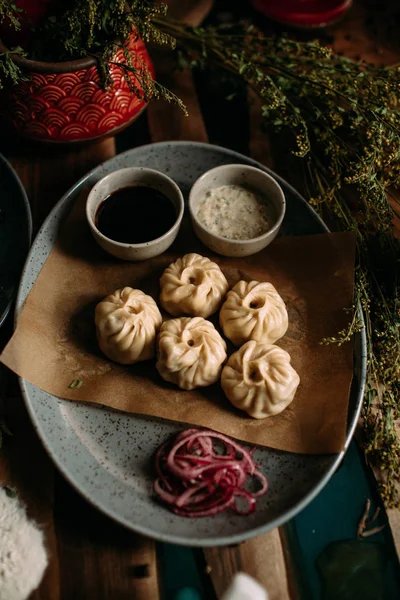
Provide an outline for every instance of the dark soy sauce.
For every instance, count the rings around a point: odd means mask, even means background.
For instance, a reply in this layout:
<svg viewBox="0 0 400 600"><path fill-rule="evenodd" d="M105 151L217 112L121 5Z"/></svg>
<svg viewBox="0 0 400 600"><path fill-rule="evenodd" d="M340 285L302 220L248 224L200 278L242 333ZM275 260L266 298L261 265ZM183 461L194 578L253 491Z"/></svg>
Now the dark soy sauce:
<svg viewBox="0 0 400 600"><path fill-rule="evenodd" d="M173 225L177 218L177 213L171 201L167 196L157 190L144 186L130 186L116 191L108 196L99 206L96 213L95 224L99 231L107 237L117 242L135 244L151 241L165 234Z"/></svg>

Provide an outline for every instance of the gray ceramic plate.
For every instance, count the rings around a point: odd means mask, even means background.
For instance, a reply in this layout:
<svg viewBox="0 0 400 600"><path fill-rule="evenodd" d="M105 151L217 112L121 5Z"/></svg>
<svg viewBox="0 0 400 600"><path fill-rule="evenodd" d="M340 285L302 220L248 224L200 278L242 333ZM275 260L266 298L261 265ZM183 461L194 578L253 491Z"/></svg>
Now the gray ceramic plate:
<svg viewBox="0 0 400 600"><path fill-rule="evenodd" d="M32 223L30 207L25 191L17 175L4 157L0 153L0 327L10 310L16 293L23 266L30 246L32 231Z"/></svg>
<svg viewBox="0 0 400 600"><path fill-rule="evenodd" d="M267 449L257 449L256 458L269 478L270 492L258 502L257 511L249 517L241 517L227 512L212 518L188 519L177 517L155 502L152 496L152 458L158 445L170 435L186 425L145 417L119 413L99 407L89 407L55 398L23 380L21 385L29 413L42 441L53 460L70 483L90 502L112 518L133 530L163 541L193 546L223 545L237 543L281 524L295 515L322 489L340 463L344 453L332 456L305 456ZM206 170L225 163L245 163L263 168L257 163L239 154L211 145L187 142L171 142L140 147L117 156L92 171L69 191L54 208L36 238L24 270L17 302L18 308L22 306L55 241L60 223L69 211L83 185L92 185L107 173L120 168L132 166L145 166L160 170L174 179L181 188L186 199L192 183ZM301 235L325 232L326 227L300 196L283 181L277 178L286 193L287 210L281 234ZM355 354L355 375L350 404L348 427L348 444L353 433L361 405L365 375L365 340L358 337Z"/></svg>

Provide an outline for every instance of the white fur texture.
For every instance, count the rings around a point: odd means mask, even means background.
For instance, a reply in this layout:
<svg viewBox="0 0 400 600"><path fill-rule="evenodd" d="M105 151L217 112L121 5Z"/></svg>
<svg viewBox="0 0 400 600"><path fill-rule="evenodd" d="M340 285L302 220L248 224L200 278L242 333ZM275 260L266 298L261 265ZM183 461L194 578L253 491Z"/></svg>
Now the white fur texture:
<svg viewBox="0 0 400 600"><path fill-rule="evenodd" d="M4 489L0 487L0 600L25 600L38 586L42 578L48 562L42 533L34 523L28 520L24 509L17 499L8 497Z"/></svg>

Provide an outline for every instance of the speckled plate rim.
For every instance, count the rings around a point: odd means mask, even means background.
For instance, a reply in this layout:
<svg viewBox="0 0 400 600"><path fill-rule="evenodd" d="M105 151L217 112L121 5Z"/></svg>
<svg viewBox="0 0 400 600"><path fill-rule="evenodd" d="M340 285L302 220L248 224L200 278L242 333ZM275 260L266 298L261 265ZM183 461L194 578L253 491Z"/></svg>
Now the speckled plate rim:
<svg viewBox="0 0 400 600"><path fill-rule="evenodd" d="M25 213L25 218L27 230L27 235L23 242L26 246L26 253L28 253L31 244L33 227L31 211L29 201L24 187L20 179L15 171L5 157L0 152L0 162L2 166L8 174L9 178L13 180L20 195L20 199ZM16 276L15 279L14 290L5 308L0 314L0 328L8 316L8 315L14 302L19 285L18 276ZM23 264L21 260L20 273L22 270Z"/></svg>
<svg viewBox="0 0 400 600"><path fill-rule="evenodd" d="M223 546L237 544L264 533L287 522L307 506L319 493L326 485L341 463L347 450L355 431L361 410L365 387L366 375L366 336L364 326L356 339L354 351L358 361L358 386L354 410L348 422L347 436L344 449L334 457L332 464L319 481L303 498L284 514L261 526L257 526L242 533L229 536L220 536L212 539L199 537L188 539L187 537L171 534L163 534L137 523L132 523L113 510L96 501L76 480L73 474L56 455L48 441L30 399L25 380L19 377L19 383L28 413L36 431L50 457L70 485L92 505L118 523L139 534L145 535L158 541L193 547L202 547ZM281 177L260 163L237 152L213 144L185 141L170 141L144 145L124 152L117 156L121 157L126 156L141 149L145 150L151 147L174 147L195 146L206 151L214 151L221 152L239 161L244 159L247 163L262 169L272 176L285 188L298 198L313 215L325 231L329 232L328 227L301 195ZM84 185L87 180L101 168L115 161L113 157L91 170L66 192L52 210L44 222L36 237L26 260L16 301L15 327L26 297L22 288L25 271L29 268L30 261L35 251L36 242L47 228L64 203L68 202L71 196L76 194ZM364 325L361 306L359 306L362 323Z"/></svg>

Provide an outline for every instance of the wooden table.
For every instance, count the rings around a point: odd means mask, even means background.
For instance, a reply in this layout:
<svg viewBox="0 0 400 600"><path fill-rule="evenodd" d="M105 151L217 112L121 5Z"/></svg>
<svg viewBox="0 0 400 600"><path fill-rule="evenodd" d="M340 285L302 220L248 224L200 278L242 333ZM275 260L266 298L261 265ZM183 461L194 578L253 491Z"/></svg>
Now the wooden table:
<svg viewBox="0 0 400 600"><path fill-rule="evenodd" d="M45 576L39 588L32 596L32 600L68 600L73 598L92 600L124 599L157 600L162 597L162 582L159 577L156 543L123 529L91 507L67 484L56 470L36 437L23 406L17 385L14 379L7 394L6 408L8 424L14 435L7 439L0 454L0 482L14 486L26 504L29 515L39 522L45 533L50 560ZM176 75L171 72L169 62L157 53L154 58L159 79L182 98L191 114L186 118L175 107L162 103L152 105L138 121L116 139L109 139L88 145L63 148L41 148L15 141L2 142L0 148L17 171L27 191L31 203L35 232L64 192L89 170L122 150L147 143L168 140L192 140L217 143L242 152L271 167L271 154L267 139L261 132L257 103L242 93L234 103L227 103L221 93L204 75L197 75L195 81L190 73ZM271 600L284 600L298 597L288 545L285 541L285 529L276 530L235 547L206 549L203 557L204 583L208 598L220 598L235 571L244 570L268 587ZM366 58L388 64L398 59L397 54L385 48L364 29L364 8L357 2L343 22L324 33L336 49L350 56L361 54ZM170 3L175 15L191 24L199 24L212 8L212 0L183 0ZM243 3L216 1L215 12L233 10L236 16ZM11 332L11 319L2 332L3 342ZM266 27L272 26L262 19Z"/></svg>

